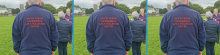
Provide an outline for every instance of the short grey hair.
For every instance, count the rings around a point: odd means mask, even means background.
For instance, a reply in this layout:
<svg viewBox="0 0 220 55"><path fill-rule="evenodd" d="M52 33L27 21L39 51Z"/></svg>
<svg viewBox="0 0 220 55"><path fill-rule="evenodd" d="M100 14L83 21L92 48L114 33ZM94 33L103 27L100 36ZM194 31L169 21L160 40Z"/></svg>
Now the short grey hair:
<svg viewBox="0 0 220 55"><path fill-rule="evenodd" d="M64 19L65 15L63 11L59 11L61 12L58 12L58 16L60 19Z"/></svg>
<svg viewBox="0 0 220 55"><path fill-rule="evenodd" d="M68 7L66 10L70 10Z"/></svg>
<svg viewBox="0 0 220 55"><path fill-rule="evenodd" d="M138 19L139 15L137 11L133 11L135 12L132 12L132 16L134 19Z"/></svg>
<svg viewBox="0 0 220 55"><path fill-rule="evenodd" d="M108 4L113 2L113 0L103 0L101 1L105 4Z"/></svg>
<svg viewBox="0 0 220 55"><path fill-rule="evenodd" d="M29 0L27 1L31 4L39 3L39 0Z"/></svg>
<svg viewBox="0 0 220 55"><path fill-rule="evenodd" d="M218 9L217 8L213 9L218 11Z"/></svg>
<svg viewBox="0 0 220 55"><path fill-rule="evenodd" d="M187 0L176 0L174 1L178 4L183 4L187 2Z"/></svg>
<svg viewBox="0 0 220 55"><path fill-rule="evenodd" d="M142 7L140 10L144 10Z"/></svg>
<svg viewBox="0 0 220 55"><path fill-rule="evenodd" d="M209 11L207 11L205 15L207 19L212 19L213 14Z"/></svg>

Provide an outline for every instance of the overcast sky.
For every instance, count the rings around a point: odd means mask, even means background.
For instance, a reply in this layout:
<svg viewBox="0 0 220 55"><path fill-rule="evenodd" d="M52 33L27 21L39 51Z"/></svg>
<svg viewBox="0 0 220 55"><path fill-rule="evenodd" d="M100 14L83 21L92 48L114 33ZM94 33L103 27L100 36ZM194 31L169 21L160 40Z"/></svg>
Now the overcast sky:
<svg viewBox="0 0 220 55"><path fill-rule="evenodd" d="M28 0L0 0L0 5L4 5L9 8L19 8L19 4L24 4L25 7L25 5ZM59 8L61 6L66 6L67 2L72 1L70 0L41 0L46 4L52 4L54 7Z"/></svg>
<svg viewBox="0 0 220 55"><path fill-rule="evenodd" d="M153 5L154 7L161 8L167 8L167 4L169 4L173 5L173 2L176 0L148 0L148 5ZM190 2L194 4L198 4L202 6L204 8L206 8L208 6L214 6L214 3L218 0L189 0ZM158 3L158 1L159 1L159 2Z"/></svg>
<svg viewBox="0 0 220 55"><path fill-rule="evenodd" d="M74 0L74 5L78 5L83 8L93 8L93 4L98 4L99 7L99 5L101 1L102 0ZM140 6L141 2L146 0L115 0L120 4L125 4L130 8L134 7L135 6Z"/></svg>

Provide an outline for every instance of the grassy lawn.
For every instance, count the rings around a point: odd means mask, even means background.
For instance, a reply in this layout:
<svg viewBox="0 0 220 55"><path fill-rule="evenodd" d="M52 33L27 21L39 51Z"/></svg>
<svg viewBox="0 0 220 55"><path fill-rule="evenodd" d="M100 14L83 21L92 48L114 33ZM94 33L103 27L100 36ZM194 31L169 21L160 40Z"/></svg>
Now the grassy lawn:
<svg viewBox="0 0 220 55"><path fill-rule="evenodd" d="M90 55L90 54L87 49L86 34L85 35L86 31L85 33L86 29L86 26L89 16L84 16L86 17L74 17L74 55ZM142 44L141 49L142 55L146 55L146 45L144 44ZM129 52L129 55L132 55L132 48ZM133 17L129 16L130 19Z"/></svg>
<svg viewBox="0 0 220 55"><path fill-rule="evenodd" d="M160 17L148 17L148 22L149 20L148 25L148 55L163 55L165 54L161 51L160 46L160 41L159 37L160 39L159 34L159 29L162 18L162 16L158 16ZM215 47L215 55L220 55L220 53L218 52L220 52L219 48L220 50L220 45L218 44L216 44ZM206 55L206 51L204 49L203 54L204 55ZM204 20L205 18L205 16L201 16L203 17Z"/></svg>
<svg viewBox="0 0 220 55"><path fill-rule="evenodd" d="M13 48L12 33L12 26L15 16L10 16L12 17L0 17L0 29L1 27L0 32L0 55L16 55L16 52L14 52ZM69 43L67 47L68 55L72 55L72 45L70 44ZM58 52L58 47L55 54L58 55L59 55ZM56 19L58 19L58 16L55 16Z"/></svg>

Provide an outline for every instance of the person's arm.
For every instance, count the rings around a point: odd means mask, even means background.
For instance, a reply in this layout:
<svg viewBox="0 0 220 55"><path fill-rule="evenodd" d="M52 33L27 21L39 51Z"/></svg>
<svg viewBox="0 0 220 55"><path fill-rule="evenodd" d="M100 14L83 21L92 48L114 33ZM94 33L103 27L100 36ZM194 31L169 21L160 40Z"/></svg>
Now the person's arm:
<svg viewBox="0 0 220 55"><path fill-rule="evenodd" d="M219 35L220 29L220 25L218 25L217 37L217 42L219 45Z"/></svg>
<svg viewBox="0 0 220 55"><path fill-rule="evenodd" d="M69 43L72 44L72 25L71 23L69 32L70 34L70 38Z"/></svg>
<svg viewBox="0 0 220 55"><path fill-rule="evenodd" d="M49 36L50 38L52 49L52 51L55 51L57 49L58 43L58 39L59 39L58 35L59 35L56 24L55 19L52 13L49 14L51 14L50 17L50 32L52 33L48 34L51 36Z"/></svg>
<svg viewBox="0 0 220 55"><path fill-rule="evenodd" d="M88 20L86 28L86 36L87 44L87 48L90 53L93 53L94 46L96 37L95 38L95 33L93 27L93 22L92 15L91 15Z"/></svg>
<svg viewBox="0 0 220 55"><path fill-rule="evenodd" d="M168 27L167 23L168 24L167 22L169 22L165 19L167 18L166 15L164 15L160 25L160 33L159 31L160 35L160 39L161 45L161 50L165 53L167 53L167 49L169 38L168 34L168 30L167 25Z"/></svg>
<svg viewBox="0 0 220 55"><path fill-rule="evenodd" d="M129 20L128 15L127 17L126 13L124 13L125 18L124 23L124 33L125 31L124 35L124 39L126 50L127 51L129 51L132 44L132 34Z"/></svg>
<svg viewBox="0 0 220 55"><path fill-rule="evenodd" d="M145 23L143 32L144 36L144 40L143 43L146 44L146 25Z"/></svg>
<svg viewBox="0 0 220 55"><path fill-rule="evenodd" d="M199 47L199 51L203 51L204 49L204 48L206 41L206 36L205 29L203 23L204 25L203 20L200 14L198 14L199 19L198 20L198 37Z"/></svg>
<svg viewBox="0 0 220 55"><path fill-rule="evenodd" d="M12 34L13 44L13 48L15 52L19 54L20 53L19 49L20 51L21 38L22 40L21 35L21 31L19 25L20 27L19 22L19 18L18 20L19 16L18 18L19 15L17 15L14 21L12 28Z"/></svg>

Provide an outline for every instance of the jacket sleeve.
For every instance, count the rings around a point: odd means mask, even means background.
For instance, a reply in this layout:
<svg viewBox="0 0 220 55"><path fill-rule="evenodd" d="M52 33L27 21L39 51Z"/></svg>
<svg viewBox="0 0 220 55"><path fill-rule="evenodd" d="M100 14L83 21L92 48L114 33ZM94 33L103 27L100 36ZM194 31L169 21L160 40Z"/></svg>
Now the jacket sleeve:
<svg viewBox="0 0 220 55"><path fill-rule="evenodd" d="M167 25L168 27L167 23L168 24L167 22L169 22L165 19L167 19L166 15L164 15L160 25L160 33L159 31L160 35L160 39L161 45L161 50L165 53L167 53L167 49L169 38L168 34L168 30Z"/></svg>
<svg viewBox="0 0 220 55"><path fill-rule="evenodd" d="M72 43L72 25L71 23L69 32L70 34L70 38L69 42Z"/></svg>
<svg viewBox="0 0 220 55"><path fill-rule="evenodd" d="M13 44L13 48L16 53L20 53L19 50L20 50L21 38L22 40L21 35L21 31L19 25L20 27L18 17L20 15L17 15L14 21L12 28L12 34Z"/></svg>
<svg viewBox="0 0 220 55"><path fill-rule="evenodd" d="M126 49L126 51L129 51L132 44L132 34L129 20L128 15L127 17L126 13L124 13L125 18L124 25L124 30L125 34L124 32L124 38L123 38L125 43Z"/></svg>
<svg viewBox="0 0 220 55"><path fill-rule="evenodd" d="M220 25L218 25L217 37L217 42L219 45L219 35L220 29Z"/></svg>
<svg viewBox="0 0 220 55"><path fill-rule="evenodd" d="M91 15L88 20L86 28L86 36L87 44L87 48L90 53L93 53L94 46L95 40L96 39L94 30L93 25L93 21L92 16L94 15Z"/></svg>
<svg viewBox="0 0 220 55"><path fill-rule="evenodd" d="M50 17L50 37L49 35L50 39L52 48L52 51L55 51L57 49L58 43L58 39L59 39L58 35L59 35L56 24L55 19L52 13L49 14L51 14Z"/></svg>
<svg viewBox="0 0 220 55"><path fill-rule="evenodd" d="M203 51L204 49L204 48L206 41L206 36L205 29L203 23L204 25L203 20L200 14L198 12L198 18L199 16L198 23L198 30L199 28L198 33L198 37L199 47L199 51Z"/></svg>
<svg viewBox="0 0 220 55"><path fill-rule="evenodd" d="M143 32L144 36L144 40L143 43L146 44L146 25L145 23Z"/></svg>

